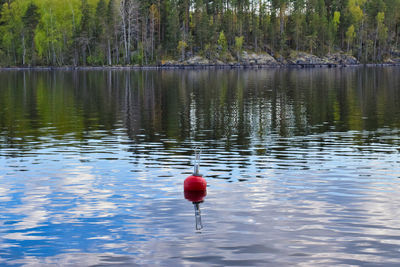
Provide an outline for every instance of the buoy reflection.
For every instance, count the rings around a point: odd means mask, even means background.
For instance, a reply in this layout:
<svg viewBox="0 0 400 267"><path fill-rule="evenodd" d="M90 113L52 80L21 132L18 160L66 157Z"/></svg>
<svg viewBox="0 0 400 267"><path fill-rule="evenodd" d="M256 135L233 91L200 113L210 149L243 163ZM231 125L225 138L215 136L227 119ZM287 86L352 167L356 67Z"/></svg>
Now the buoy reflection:
<svg viewBox="0 0 400 267"><path fill-rule="evenodd" d="M186 191L185 189L184 194L185 198L190 201L194 204L195 216L195 224L196 230L200 230L203 228L201 216L200 203L202 203L203 202L206 195L207 195L207 191L206 190L200 191Z"/></svg>

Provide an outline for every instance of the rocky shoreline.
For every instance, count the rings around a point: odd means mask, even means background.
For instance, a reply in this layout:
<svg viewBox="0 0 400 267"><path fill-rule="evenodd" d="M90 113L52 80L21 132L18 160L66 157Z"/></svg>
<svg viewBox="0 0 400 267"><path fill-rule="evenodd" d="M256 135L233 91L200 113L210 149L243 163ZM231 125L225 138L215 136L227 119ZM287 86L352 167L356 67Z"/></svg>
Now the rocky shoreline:
<svg viewBox="0 0 400 267"><path fill-rule="evenodd" d="M297 52L293 51L288 58L275 58L267 53L254 53L244 51L239 60L235 61L224 62L216 59L212 60L197 55L181 61L176 61L172 60L163 62L157 65L149 65L143 66L139 65L121 66L62 66L58 67L48 66L18 67L0 67L0 70L76 70L101 70L105 69L116 70L164 69L206 69L210 68L219 69L251 69L274 68L341 68L345 67L374 66L400 66L400 58L396 58L387 60L383 63L370 63L364 64L359 62L355 57L342 53L337 53L329 54L323 57L318 57L314 55L303 52Z"/></svg>

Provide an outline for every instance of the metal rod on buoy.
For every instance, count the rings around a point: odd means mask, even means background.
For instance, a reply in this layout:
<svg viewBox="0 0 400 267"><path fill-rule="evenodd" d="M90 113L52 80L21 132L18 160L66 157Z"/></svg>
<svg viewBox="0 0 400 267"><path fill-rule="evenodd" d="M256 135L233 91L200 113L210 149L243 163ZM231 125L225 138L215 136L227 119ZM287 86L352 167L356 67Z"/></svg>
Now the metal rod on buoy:
<svg viewBox="0 0 400 267"><path fill-rule="evenodd" d="M194 167L194 171L193 175L195 176L199 176L200 159L201 152L201 148L196 147L195 150L195 158Z"/></svg>

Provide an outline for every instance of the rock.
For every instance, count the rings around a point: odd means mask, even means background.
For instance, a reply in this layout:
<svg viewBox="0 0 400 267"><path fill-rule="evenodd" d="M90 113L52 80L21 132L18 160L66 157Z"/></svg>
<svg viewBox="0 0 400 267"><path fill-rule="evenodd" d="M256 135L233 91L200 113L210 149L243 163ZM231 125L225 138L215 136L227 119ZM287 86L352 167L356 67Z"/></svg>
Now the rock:
<svg viewBox="0 0 400 267"><path fill-rule="evenodd" d="M400 50L393 49L390 54L391 54L391 57L394 58L400 58Z"/></svg>
<svg viewBox="0 0 400 267"><path fill-rule="evenodd" d="M359 63L359 61L354 57L350 55L342 53L336 53L332 54L328 54L328 55L324 57L329 64L346 65L358 65Z"/></svg>
<svg viewBox="0 0 400 267"><path fill-rule="evenodd" d="M162 60L161 63L161 65L166 66L178 65L177 64L177 62L173 60Z"/></svg>
<svg viewBox="0 0 400 267"><path fill-rule="evenodd" d="M287 61L288 61L289 64L299 64L299 65L303 64L307 65L316 64L327 64L327 62L323 59L311 54L303 52L297 52L293 51L290 55Z"/></svg>
<svg viewBox="0 0 400 267"><path fill-rule="evenodd" d="M248 54L246 51L243 51L240 62L243 64L250 65L275 65L278 63L277 62L272 56L267 53L263 53L259 54L253 53Z"/></svg>
<svg viewBox="0 0 400 267"><path fill-rule="evenodd" d="M389 59L385 59L384 62L386 64L400 64L400 58L387 58Z"/></svg>
<svg viewBox="0 0 400 267"><path fill-rule="evenodd" d="M223 66L227 65L232 66L264 66L293 65L297 65L301 67L305 65L309 65L313 67L331 66L338 65L336 66L356 65L360 64L356 58L342 52L329 54L321 58L305 52L300 52L292 51L289 57L286 59L280 56L276 59L267 53L258 53L243 51L239 62L235 61L231 55L227 54L224 59L218 59L218 55L214 56L210 59L197 55L191 57L186 60L182 61L166 60L161 62L162 66L170 67L199 66L209 66L207 65ZM387 64L400 64L400 57L393 57L387 60Z"/></svg>
<svg viewBox="0 0 400 267"><path fill-rule="evenodd" d="M359 64L359 62L355 57L343 53L339 53L329 54L321 58L311 54L303 52L292 52L288 59L288 63L290 64L305 65L355 65Z"/></svg>
<svg viewBox="0 0 400 267"><path fill-rule="evenodd" d="M184 63L188 65L206 65L210 64L209 60L204 58L200 56L196 56L192 57L186 60Z"/></svg>

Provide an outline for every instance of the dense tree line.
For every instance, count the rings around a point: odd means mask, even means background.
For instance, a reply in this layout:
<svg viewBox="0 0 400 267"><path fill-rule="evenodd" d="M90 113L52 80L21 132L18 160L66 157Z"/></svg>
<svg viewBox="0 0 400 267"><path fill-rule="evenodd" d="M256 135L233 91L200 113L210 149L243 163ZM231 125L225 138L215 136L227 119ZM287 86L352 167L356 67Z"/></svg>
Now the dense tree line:
<svg viewBox="0 0 400 267"><path fill-rule="evenodd" d="M267 51L278 58L287 56L292 50L309 52L318 55L339 51L351 53L363 62L378 62L383 60L394 51L398 53L400 29L400 0L212 0L18 0L0 0L0 61L2 65L104 65L127 64L154 64L170 58L182 59L193 54L200 54L209 58L228 60L239 58L243 49L259 52Z"/></svg>

